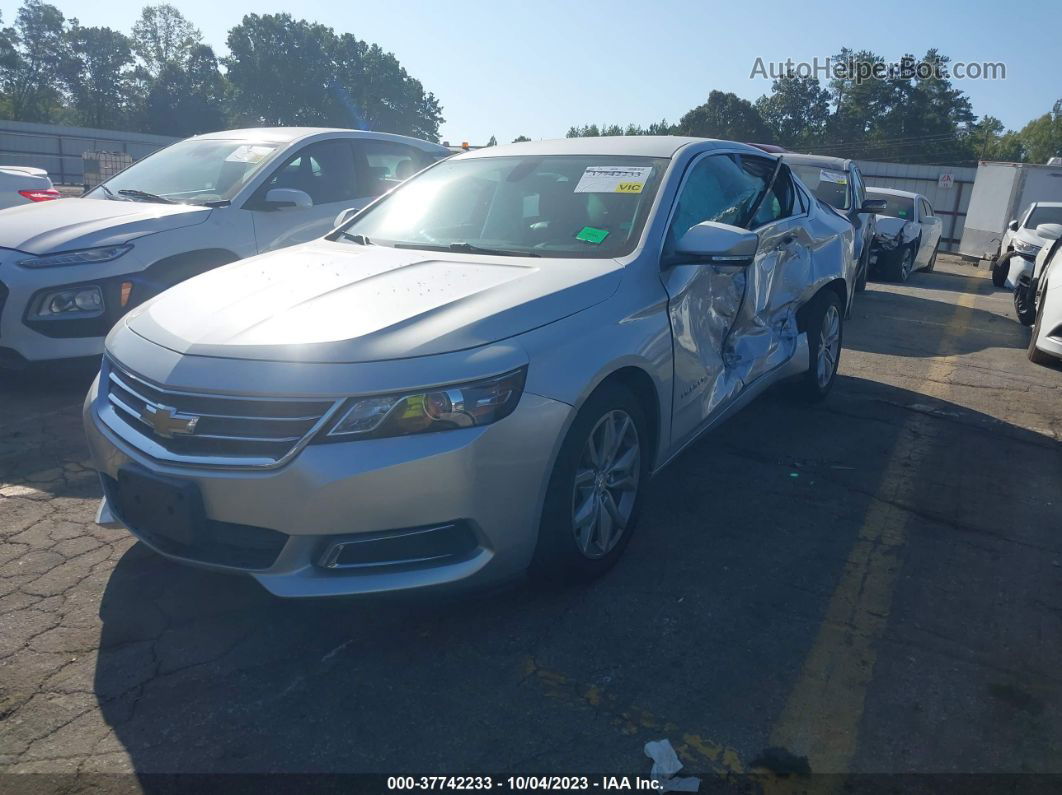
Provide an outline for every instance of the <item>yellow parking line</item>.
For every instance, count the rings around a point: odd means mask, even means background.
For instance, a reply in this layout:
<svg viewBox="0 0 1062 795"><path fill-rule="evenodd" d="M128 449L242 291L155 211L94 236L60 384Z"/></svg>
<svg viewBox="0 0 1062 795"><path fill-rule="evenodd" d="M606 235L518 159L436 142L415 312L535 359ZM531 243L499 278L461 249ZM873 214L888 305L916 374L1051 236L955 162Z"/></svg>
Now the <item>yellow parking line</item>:
<svg viewBox="0 0 1062 795"><path fill-rule="evenodd" d="M900 506L915 495L925 451L936 433L931 416L914 414L904 422L883 473L876 497L871 503L840 580L831 597L825 617L796 684L772 730L770 742L800 756L806 755L813 773L846 773L855 755L867 689L873 678L878 642L886 628L907 535L907 516ZM950 391L947 379L957 367L957 355L946 355L932 360L919 391L929 396L944 400ZM950 342L964 333L971 319L976 294L967 291L958 296L957 306L936 350L945 351Z"/></svg>

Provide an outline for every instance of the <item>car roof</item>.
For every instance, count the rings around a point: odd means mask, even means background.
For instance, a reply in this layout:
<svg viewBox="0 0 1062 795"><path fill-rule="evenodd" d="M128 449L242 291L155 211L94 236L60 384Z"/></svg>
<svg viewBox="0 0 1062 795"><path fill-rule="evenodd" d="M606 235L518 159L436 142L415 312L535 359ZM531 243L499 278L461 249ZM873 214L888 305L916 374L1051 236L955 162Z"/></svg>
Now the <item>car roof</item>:
<svg viewBox="0 0 1062 795"><path fill-rule="evenodd" d="M671 158L682 148L693 145L704 145L704 149L720 148L746 150L751 154L766 157L778 157L743 143L723 140L677 136L633 136L618 136L582 137L525 142L483 148L459 155L455 159L501 156L574 155L614 155Z"/></svg>
<svg viewBox="0 0 1062 795"><path fill-rule="evenodd" d="M867 186L867 193L875 193L910 198L924 198L922 194L906 191L896 189Z"/></svg>
<svg viewBox="0 0 1062 795"><path fill-rule="evenodd" d="M222 140L243 140L270 143L286 144L316 136L336 135L342 137L395 141L426 149L449 153L445 147L422 139L394 134L345 128L303 127L262 127L227 130L200 134L195 138Z"/></svg>
<svg viewBox="0 0 1062 795"><path fill-rule="evenodd" d="M1039 207L1062 207L1062 202L1050 201L1035 201L1030 204L1030 208L1034 206Z"/></svg>
<svg viewBox="0 0 1062 795"><path fill-rule="evenodd" d="M783 161L789 164L825 167L842 171L846 171L853 160L829 156L812 154L803 154L785 153L781 155Z"/></svg>

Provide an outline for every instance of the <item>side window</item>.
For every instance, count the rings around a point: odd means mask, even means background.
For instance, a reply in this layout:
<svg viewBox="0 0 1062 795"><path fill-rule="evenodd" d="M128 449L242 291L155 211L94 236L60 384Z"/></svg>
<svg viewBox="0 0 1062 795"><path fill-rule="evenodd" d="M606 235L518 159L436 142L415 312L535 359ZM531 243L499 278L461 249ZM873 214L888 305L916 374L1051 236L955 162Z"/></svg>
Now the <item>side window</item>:
<svg viewBox="0 0 1062 795"><path fill-rule="evenodd" d="M745 223L754 203L765 188L773 167L773 161L756 158L720 154L703 157L692 166L679 195L669 233L670 241L676 241L694 226L707 220L731 225L741 225ZM766 174L760 164L767 164Z"/></svg>
<svg viewBox="0 0 1062 795"><path fill-rule="evenodd" d="M346 138L310 144L297 152L284 163L259 190L257 198L263 198L268 190L274 188L291 188L303 191L309 195L315 206L353 199L359 195L353 153Z"/></svg>
<svg viewBox="0 0 1062 795"><path fill-rule="evenodd" d="M788 167L783 166L749 226L753 229L792 215L795 199L794 195L795 191ZM765 184L771 175L769 171L764 177ZM775 164L771 163L771 172Z"/></svg>
<svg viewBox="0 0 1062 795"><path fill-rule="evenodd" d="M427 153L408 145L390 141L361 139L354 142L366 189L361 196L380 196L434 161Z"/></svg>

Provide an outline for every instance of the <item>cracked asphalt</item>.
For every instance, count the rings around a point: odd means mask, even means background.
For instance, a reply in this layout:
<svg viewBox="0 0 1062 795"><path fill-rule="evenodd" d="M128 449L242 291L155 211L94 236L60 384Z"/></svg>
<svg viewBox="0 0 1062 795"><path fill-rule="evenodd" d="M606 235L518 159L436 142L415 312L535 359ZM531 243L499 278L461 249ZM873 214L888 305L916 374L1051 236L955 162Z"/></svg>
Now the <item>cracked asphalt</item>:
<svg viewBox="0 0 1062 795"><path fill-rule="evenodd" d="M643 743L667 736L692 775L758 773L752 784L766 786L780 756L816 773L1059 773L1062 765L1062 367L1036 367L1024 357L1029 333L1015 322L1009 294L993 288L987 274L942 255L937 269L902 286L876 283L857 299L834 392L824 405L794 406L782 392L768 394L688 451L650 485L642 523L617 569L588 588L542 589L521 582L489 595L290 603L272 599L251 580L211 574L169 563L121 532L92 523L100 492L80 430L80 402L90 378L85 372L0 374L0 778L0 788L104 789L130 782L151 790L153 778L96 778L97 773L339 772L426 773L578 772L648 774Z"/></svg>

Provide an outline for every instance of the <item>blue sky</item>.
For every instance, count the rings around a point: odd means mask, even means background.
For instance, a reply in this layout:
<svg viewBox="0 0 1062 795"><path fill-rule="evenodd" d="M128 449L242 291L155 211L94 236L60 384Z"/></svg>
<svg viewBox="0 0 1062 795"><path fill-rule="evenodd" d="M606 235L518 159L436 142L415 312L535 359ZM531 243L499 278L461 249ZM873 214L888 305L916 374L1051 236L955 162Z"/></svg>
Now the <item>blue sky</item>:
<svg viewBox="0 0 1062 795"><path fill-rule="evenodd" d="M1005 81L960 81L979 116L991 114L1013 129L1048 111L1062 93L1057 60L1057 37L1050 32L1058 16L1058 0L975 0L960 3L818 2L760 2L737 3L614 0L610 2L536 0L532 2L462 0L428 3L420 0L280 3L269 0L171 0L202 32L221 55L227 31L247 13L289 12L382 45L439 98L444 108L443 139L482 143L493 134L503 143L519 135L541 138L561 137L572 124L674 121L717 88L752 100L770 90L769 80L749 78L757 56L769 61L824 59L843 46L871 49L890 60L936 47L956 61L1002 61L1008 67ZM93 3L53 0L53 4L85 25L109 26L128 32L144 0L110 0ZM19 3L0 1L5 24L12 22Z"/></svg>

